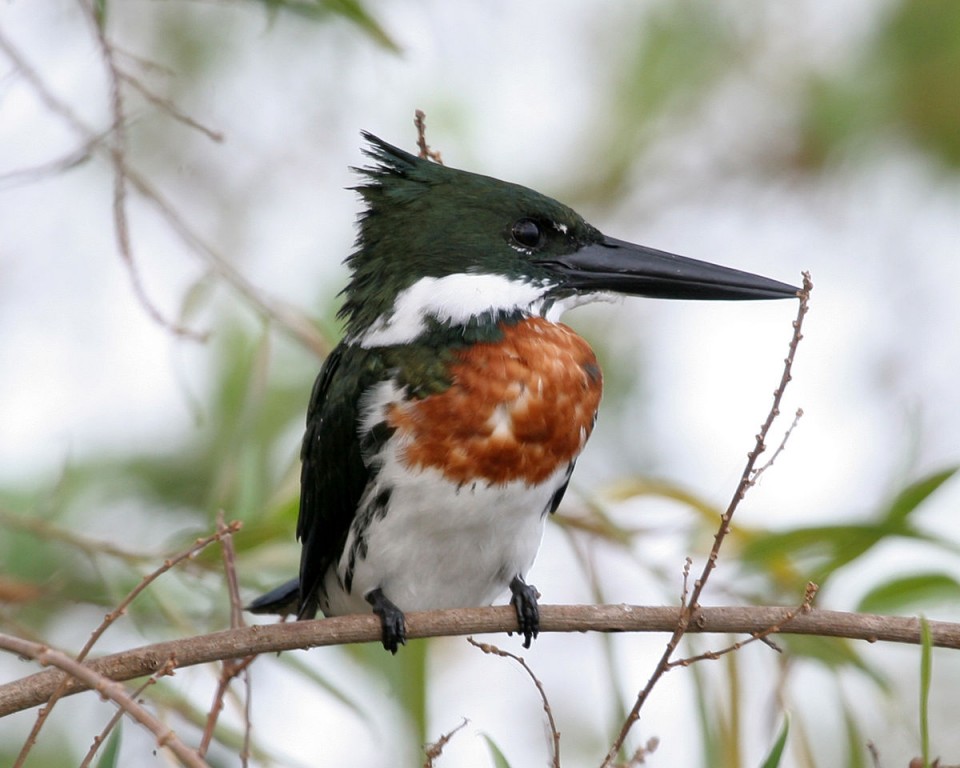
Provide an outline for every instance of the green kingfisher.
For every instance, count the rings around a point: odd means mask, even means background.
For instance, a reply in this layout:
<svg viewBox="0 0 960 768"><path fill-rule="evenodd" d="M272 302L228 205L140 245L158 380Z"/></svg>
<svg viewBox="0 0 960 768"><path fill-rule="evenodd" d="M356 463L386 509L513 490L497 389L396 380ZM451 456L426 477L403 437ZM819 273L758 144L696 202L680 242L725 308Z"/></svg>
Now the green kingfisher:
<svg viewBox="0 0 960 768"><path fill-rule="evenodd" d="M255 600L248 609L261 613L296 612L299 619L374 611L381 619L383 647L394 653L405 640L404 612L489 605L509 590L526 648L539 631L538 592L525 580L538 552L547 516L556 510L595 423L602 390L602 373L590 345L558 319L570 307L619 294L676 299L777 299L797 296L798 288L771 279L606 237L570 208L531 189L421 159L364 132L373 166L356 169L363 181L356 189L364 203L355 250L345 261L351 272L341 313L346 335L326 360L313 387L302 446L301 491L297 536L302 545L299 577Z"/></svg>

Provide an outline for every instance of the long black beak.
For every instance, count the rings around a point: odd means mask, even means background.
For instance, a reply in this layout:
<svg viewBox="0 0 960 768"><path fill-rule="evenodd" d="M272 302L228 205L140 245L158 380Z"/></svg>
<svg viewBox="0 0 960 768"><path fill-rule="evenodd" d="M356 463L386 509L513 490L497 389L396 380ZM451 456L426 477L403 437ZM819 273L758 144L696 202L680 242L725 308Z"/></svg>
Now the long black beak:
<svg viewBox="0 0 960 768"><path fill-rule="evenodd" d="M603 241L585 246L569 255L544 259L542 265L563 275L565 283L578 291L591 292L607 291L654 298L712 300L747 300L791 298L797 296L800 289L778 281L746 272L680 256L606 237Z"/></svg>

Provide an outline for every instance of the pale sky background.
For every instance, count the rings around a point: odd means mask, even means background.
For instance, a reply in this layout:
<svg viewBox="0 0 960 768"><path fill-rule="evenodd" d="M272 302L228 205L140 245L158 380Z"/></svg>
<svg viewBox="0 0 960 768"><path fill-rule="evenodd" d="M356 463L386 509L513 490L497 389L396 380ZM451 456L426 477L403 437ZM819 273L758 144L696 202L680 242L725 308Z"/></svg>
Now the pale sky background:
<svg viewBox="0 0 960 768"><path fill-rule="evenodd" d="M608 206L579 210L611 236L796 282L809 269L816 286L780 429L798 406L806 412L786 451L739 511L740 520L823 523L865 515L904 483L960 459L960 176L947 174L895 135L868 149L868 162L838 162L821 175L772 177L749 169L783 140L796 112L797 72L841 66L879 20L884 3L821 1L758 7L746 2L721 3L727 23L750 29L759 51L730 74L702 114L677 126L630 178L629 190ZM206 141L180 126L154 120L141 136L157 143L140 161L192 224L262 291L310 313L342 287L357 207L348 166L361 164L360 129L412 150L414 107L427 111L428 139L450 165L518 182L561 198L590 180L588 118L603 107L597 83L608 84L631 42L617 31L645 15L639 4L555 2L465 4L409 0L370 7L404 52L386 53L343 22L316 26L281 14L271 21L255 4L130 2L109 4L124 49L155 56L167 11L188 8L188 17L220 19L219 62L194 87L169 90L181 110L226 136L222 145ZM79 457L162 445L194 424L192 395L202 391L209 364L207 349L173 338L150 320L136 300L112 239L110 171L100 161L27 184L0 182L0 483L15 485L53 484L62 466ZM601 412L596 434L574 477L573 491L594 489L634 474L666 477L721 505L729 498L779 375L796 308L794 302L728 304L628 301L573 311L565 320L596 338L638 384L623 414ZM447 639L433 652L432 732L437 735L470 718L438 765L488 765L481 732L493 735L515 766L545 764L539 701L520 670ZM354 693L383 722L368 723L264 662L255 668L255 728L290 732L285 758L292 765L382 766L396 714L376 702L382 693L333 651L312 651L307 659ZM73 2L7 2L0 10L0 29L80 117L99 131L108 126L102 62ZM566 742L565 766L597 764L606 746L584 741L607 721L599 644L586 637L544 636L527 656L551 694ZM78 142L0 55L0 175L74 152ZM185 291L205 270L150 210L135 203L131 235L145 289L165 314L176 318ZM679 671L659 687L639 733L662 740L651 765L694 765L699 749L679 725L694 705ZM875 647L866 652L904 685L903 727L866 731L893 764L905 764L915 743L916 651ZM551 529L531 577L549 603L588 600L561 534ZM629 700L650 674L664 637L616 637L629 678L621 681ZM953 481L923 508L928 529L957 540L960 483ZM610 599L642 603L675 598L643 592L629 563L614 560L605 580ZM886 548L867 569L890 573L932 564L928 549ZM834 682L811 673L797 705L829 734L842 732L835 712L817 715L817 690ZM640 556L679 574L684 555L679 542L666 537L638 546ZM841 579L820 597L821 607L850 608L865 589ZM619 520L664 519L670 507L643 500L615 510ZM941 706L942 755L957 760L960 737ZM750 649L742 660L760 675L775 669L767 649ZM938 670L955 685L960 674L957 655L939 654ZM776 729L773 723L751 745L750 764L758 763ZM882 723L890 703L865 700L862 717ZM215 333L216 312L188 321ZM131 727L125 733L130 745L149 743ZM947 683L933 695L945 704L952 697ZM761 719L773 703L755 701ZM853 680L847 695L869 690Z"/></svg>

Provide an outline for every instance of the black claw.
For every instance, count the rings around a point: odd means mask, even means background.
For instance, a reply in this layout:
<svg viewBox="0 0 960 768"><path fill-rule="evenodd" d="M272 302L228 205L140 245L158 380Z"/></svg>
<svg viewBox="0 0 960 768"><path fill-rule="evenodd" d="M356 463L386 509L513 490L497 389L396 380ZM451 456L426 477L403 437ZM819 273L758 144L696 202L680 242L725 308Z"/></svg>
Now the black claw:
<svg viewBox="0 0 960 768"><path fill-rule="evenodd" d="M535 587L526 583L521 576L516 575L509 585L512 594L511 603L515 608L517 615L519 631L524 637L523 648L530 648L532 640L539 635L539 610L537 601L539 594Z"/></svg>
<svg viewBox="0 0 960 768"><path fill-rule="evenodd" d="M371 605L374 613L380 617L382 628L382 641L384 648L395 655L399 645L406 645L406 633L404 613L386 597L381 588L375 588L364 597Z"/></svg>

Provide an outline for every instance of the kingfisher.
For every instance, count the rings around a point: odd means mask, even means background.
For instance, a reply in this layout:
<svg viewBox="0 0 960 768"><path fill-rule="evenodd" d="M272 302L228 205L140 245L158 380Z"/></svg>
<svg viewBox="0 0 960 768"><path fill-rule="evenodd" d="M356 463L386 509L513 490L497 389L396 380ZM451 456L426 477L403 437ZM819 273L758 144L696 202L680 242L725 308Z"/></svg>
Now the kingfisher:
<svg viewBox="0 0 960 768"><path fill-rule="evenodd" d="M355 170L363 181L355 188L364 203L355 250L346 260L350 275L339 317L345 321L345 336L323 363L311 394L301 452L301 493L296 534L302 545L299 577L257 599L247 607L255 613L295 613L299 619L370 612L380 616L383 647L393 653L406 641L404 612L489 605L509 591L526 648L539 632L538 592L526 579L540 546L546 520L558 507L596 420L602 389L602 372L590 345L559 319L571 307L619 294L672 299L747 300L797 297L798 288L764 277L607 237L568 206L523 186L456 169L413 155L364 131L370 165Z"/></svg>

